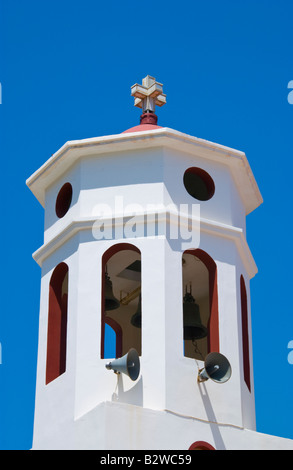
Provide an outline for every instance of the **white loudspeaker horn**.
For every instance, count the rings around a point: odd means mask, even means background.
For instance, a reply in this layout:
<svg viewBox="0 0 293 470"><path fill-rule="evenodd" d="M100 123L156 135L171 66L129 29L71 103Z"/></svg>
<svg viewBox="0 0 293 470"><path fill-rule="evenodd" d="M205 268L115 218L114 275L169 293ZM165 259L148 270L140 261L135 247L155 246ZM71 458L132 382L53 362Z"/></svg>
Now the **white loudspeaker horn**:
<svg viewBox="0 0 293 470"><path fill-rule="evenodd" d="M216 352L212 352L207 355L205 359L204 368L199 370L198 377L198 382L203 382L210 379L217 383L225 383L230 379L232 371L231 366L228 360L225 356L221 354Z"/></svg>
<svg viewBox="0 0 293 470"><path fill-rule="evenodd" d="M116 359L109 363L104 366L109 370L113 370L117 374L123 373L129 376L131 380L135 381L138 377L140 372L140 363L139 356L137 352L133 347L123 357Z"/></svg>

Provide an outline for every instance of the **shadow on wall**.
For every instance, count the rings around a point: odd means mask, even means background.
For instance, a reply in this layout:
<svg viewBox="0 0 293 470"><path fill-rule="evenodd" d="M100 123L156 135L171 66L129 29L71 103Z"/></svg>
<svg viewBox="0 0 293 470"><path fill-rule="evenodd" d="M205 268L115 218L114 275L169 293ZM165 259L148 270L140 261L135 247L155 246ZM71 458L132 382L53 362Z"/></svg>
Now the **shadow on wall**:
<svg viewBox="0 0 293 470"><path fill-rule="evenodd" d="M221 435L219 427L217 425L213 425L212 423L216 423L217 421L211 402L209 398L205 384L204 383L199 386L199 388L201 396L206 412L208 419L211 423L210 426L211 430L214 440L216 449L219 450L226 450L225 444Z"/></svg>
<svg viewBox="0 0 293 470"><path fill-rule="evenodd" d="M117 383L116 388L112 396L112 402L118 402L125 403L138 406L143 406L143 381L141 376L132 388L125 391L124 389L123 378L121 374L117 374Z"/></svg>

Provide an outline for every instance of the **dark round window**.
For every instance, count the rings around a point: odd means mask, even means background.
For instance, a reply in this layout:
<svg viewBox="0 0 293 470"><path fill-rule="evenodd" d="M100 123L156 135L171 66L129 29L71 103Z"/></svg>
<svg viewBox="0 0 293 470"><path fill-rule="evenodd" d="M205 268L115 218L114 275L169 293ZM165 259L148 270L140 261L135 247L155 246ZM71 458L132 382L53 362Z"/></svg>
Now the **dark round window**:
<svg viewBox="0 0 293 470"><path fill-rule="evenodd" d="M202 201L206 201L212 198L215 191L215 187L214 182L210 175L205 171L197 167L193 167L186 170L184 174L184 178L183 179L185 188L190 195L196 199Z"/></svg>
<svg viewBox="0 0 293 470"><path fill-rule="evenodd" d="M58 217L61 218L66 214L70 207L72 200L72 187L70 183L65 183L60 190L57 197L56 202L55 210Z"/></svg>

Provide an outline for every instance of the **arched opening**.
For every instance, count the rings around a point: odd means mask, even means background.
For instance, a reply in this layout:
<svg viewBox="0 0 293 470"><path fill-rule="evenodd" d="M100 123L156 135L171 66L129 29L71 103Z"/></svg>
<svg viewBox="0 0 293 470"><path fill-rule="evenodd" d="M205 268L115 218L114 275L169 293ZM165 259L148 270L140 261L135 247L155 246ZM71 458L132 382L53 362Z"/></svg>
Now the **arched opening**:
<svg viewBox="0 0 293 470"><path fill-rule="evenodd" d="M204 441L196 441L190 446L188 450L215 450L215 448L211 445L208 443Z"/></svg>
<svg viewBox="0 0 293 470"><path fill-rule="evenodd" d="M104 353L105 358L121 357L122 353L122 330L120 325L112 318L106 315L105 316L105 323L104 344L105 348Z"/></svg>
<svg viewBox="0 0 293 470"><path fill-rule="evenodd" d="M242 331L242 335L243 357L243 363L244 379L249 391L251 391L250 374L250 366L249 343L248 319L247 295L246 288L244 279L241 274L240 282L241 304L241 309Z"/></svg>
<svg viewBox="0 0 293 470"><path fill-rule="evenodd" d="M65 372L66 368L66 354L67 332L67 315L68 293L68 266L64 263L60 263L54 270L50 280L49 289L49 308L48 317L47 350L46 377L46 384L47 384Z"/></svg>
<svg viewBox="0 0 293 470"><path fill-rule="evenodd" d="M107 358L120 357L127 353L130 348L135 348L140 356L141 354L141 324L142 318L141 311L142 307L141 288L141 254L139 249L133 245L126 243L122 243L113 246L105 252L102 258L102 304L101 308L102 312L101 331L101 358ZM106 325L109 325L115 333L111 335L107 334ZM112 341L113 345L108 343Z"/></svg>
<svg viewBox="0 0 293 470"><path fill-rule="evenodd" d="M202 249L185 250L182 257L183 283L183 334L184 356L196 359L204 360L206 356L209 352L219 352L219 334L218 311L217 276L217 269L214 260L206 253Z"/></svg>

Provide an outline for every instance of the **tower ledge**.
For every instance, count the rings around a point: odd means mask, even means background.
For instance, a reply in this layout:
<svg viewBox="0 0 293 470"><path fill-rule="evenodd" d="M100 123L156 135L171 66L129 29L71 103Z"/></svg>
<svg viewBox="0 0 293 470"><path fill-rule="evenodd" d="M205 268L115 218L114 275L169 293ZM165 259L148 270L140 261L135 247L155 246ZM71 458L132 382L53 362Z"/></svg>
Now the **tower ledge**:
<svg viewBox="0 0 293 470"><path fill-rule="evenodd" d="M207 160L223 163L229 166L234 180L244 204L247 215L257 208L263 201L261 194L247 159L245 153L237 150L180 132L170 128L156 126L148 124L142 124L120 134L97 137L67 142L40 167L32 176L27 179L26 184L44 208L46 189L58 179L71 167L84 157L104 155L108 153L143 150L161 147L169 148L173 151L184 152L195 155Z"/></svg>

